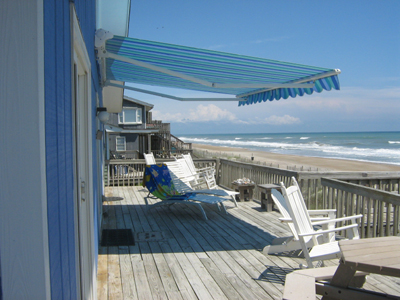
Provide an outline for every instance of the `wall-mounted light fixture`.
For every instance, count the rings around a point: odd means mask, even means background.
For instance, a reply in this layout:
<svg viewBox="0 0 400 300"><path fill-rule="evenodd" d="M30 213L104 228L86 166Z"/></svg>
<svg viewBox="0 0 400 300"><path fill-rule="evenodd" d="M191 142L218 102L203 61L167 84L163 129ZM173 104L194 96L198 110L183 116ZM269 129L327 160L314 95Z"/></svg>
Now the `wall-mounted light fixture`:
<svg viewBox="0 0 400 300"><path fill-rule="evenodd" d="M98 107L97 110L97 116L102 123L104 123L108 121L109 119L109 113L107 112L107 108L103 107Z"/></svg>

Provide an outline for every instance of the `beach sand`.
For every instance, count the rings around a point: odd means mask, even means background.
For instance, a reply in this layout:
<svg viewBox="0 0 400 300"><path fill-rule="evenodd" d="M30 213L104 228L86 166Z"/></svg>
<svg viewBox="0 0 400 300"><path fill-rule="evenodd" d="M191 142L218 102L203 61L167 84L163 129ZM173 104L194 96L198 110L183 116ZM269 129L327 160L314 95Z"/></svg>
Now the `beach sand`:
<svg viewBox="0 0 400 300"><path fill-rule="evenodd" d="M313 170L328 171L326 170L335 171L400 171L400 165L396 165L366 162L350 160L336 159L312 157L279 154L261 151L255 151L243 148L224 147L192 143L193 150L201 150L205 151L226 153L235 157L244 157L249 159L253 156L255 161L265 162L269 164L272 163L275 168L279 163L279 168L287 169L288 166L300 168L302 165L305 169L310 168Z"/></svg>

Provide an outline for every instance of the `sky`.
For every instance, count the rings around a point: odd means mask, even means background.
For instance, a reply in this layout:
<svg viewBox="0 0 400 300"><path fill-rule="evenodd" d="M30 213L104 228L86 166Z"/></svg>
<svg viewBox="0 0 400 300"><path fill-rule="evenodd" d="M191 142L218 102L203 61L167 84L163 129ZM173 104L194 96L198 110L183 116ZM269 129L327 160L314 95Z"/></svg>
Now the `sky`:
<svg viewBox="0 0 400 300"><path fill-rule="evenodd" d="M339 77L341 89L297 97L238 107L238 102L182 102L126 90L125 95L153 104L153 119L171 123L171 131L173 135L226 133L332 132L365 131L400 131L400 0L344 0L328 1L306 0L297 1L280 0L131 0L129 37L206 49L341 70ZM128 84L137 87L181 97L207 97L211 94L193 91Z"/></svg>

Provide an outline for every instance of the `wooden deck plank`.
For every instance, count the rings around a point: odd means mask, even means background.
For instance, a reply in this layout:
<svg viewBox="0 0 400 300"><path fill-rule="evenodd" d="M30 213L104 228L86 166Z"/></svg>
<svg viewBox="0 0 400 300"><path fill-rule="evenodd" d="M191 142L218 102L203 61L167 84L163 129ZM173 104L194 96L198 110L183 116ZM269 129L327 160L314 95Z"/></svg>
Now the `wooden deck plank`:
<svg viewBox="0 0 400 300"><path fill-rule="evenodd" d="M231 300L232 299L241 299L240 295L231 284L229 280L214 263L210 258L200 258L200 260L203 265L207 271L215 281L223 292L227 299Z"/></svg>
<svg viewBox="0 0 400 300"><path fill-rule="evenodd" d="M181 244L182 245L187 248L191 247L187 242L184 237L176 228L176 227L170 219L170 218L163 214L163 208L153 210L154 214L158 216L158 219L161 225L162 224L164 229L169 232L170 237L167 241L167 244L163 244L164 249L170 249L174 255L187 279L190 286L196 295L198 299L212 299L212 297L206 286L203 282L201 277L198 274L182 248ZM187 292L190 293L190 289L186 286Z"/></svg>
<svg viewBox="0 0 400 300"><path fill-rule="evenodd" d="M151 254L150 248L147 242L138 242L139 246L141 250L142 256L143 261L146 272L147 279L149 283L150 289L154 299L168 299L166 292L159 274L157 266L152 253Z"/></svg>
<svg viewBox="0 0 400 300"><path fill-rule="evenodd" d="M213 298L207 288L191 263L187 256L180 247L178 243L173 239L169 239L169 245L187 278L189 283L199 299L213 299Z"/></svg>
<svg viewBox="0 0 400 300"><path fill-rule="evenodd" d="M135 279L133 273L132 265L129 253L129 247L127 246L120 246L119 249L120 264L121 274L121 278L123 294L124 299L138 299L137 292L135 284Z"/></svg>
<svg viewBox="0 0 400 300"><path fill-rule="evenodd" d="M147 213L144 198L147 194L146 190L140 187L115 187L106 189L107 197L120 197L124 200L103 202L103 211L104 215L102 228L131 228L135 234L139 232L158 231L162 234L160 240L144 242L138 240L135 246L125 247L99 247L98 272L98 299L105 299L241 299L281 299L287 274L298 268L299 263L304 263L304 259L292 253L266 256L261 252L263 247L277 237L290 235L287 225L279 223L279 212L266 212L259 209L259 203L242 201L236 209L231 202L225 202L228 210L227 215L217 210L215 206L203 205L209 219L205 221L197 208L189 205L175 205L170 208L158 207ZM375 275L369 275L364 288L396 295L400 295L400 279ZM326 266L337 266L338 260L325 261ZM160 200L149 200L154 203Z"/></svg>
<svg viewBox="0 0 400 300"><path fill-rule="evenodd" d="M172 274L159 246L158 242L148 242L150 248L153 255L153 258L158 270L165 291L169 299L184 299L180 293L175 281L172 277Z"/></svg>
<svg viewBox="0 0 400 300"><path fill-rule="evenodd" d="M130 257L132 265L133 275L135 282L137 292L138 296L138 299L143 300L152 299L152 295L150 289L150 285L147 279L146 274L144 263L141 257L139 250L138 251L139 246L137 245L135 246L131 246L130 249L131 256ZM109 300L113 300L110 297Z"/></svg>
<svg viewBox="0 0 400 300"><path fill-rule="evenodd" d="M160 247L163 253L165 260L167 263L178 288L182 295L183 299L192 300L197 299L197 297L193 290L178 261L173 253L167 241L160 243Z"/></svg>
<svg viewBox="0 0 400 300"><path fill-rule="evenodd" d="M98 263L97 278L97 299L100 300L107 300L108 298L108 266L107 259L108 261L107 251L107 247L99 247Z"/></svg>
<svg viewBox="0 0 400 300"><path fill-rule="evenodd" d="M170 224L172 227L172 223L180 232L182 237L177 240L180 245L185 253L187 258L190 262L195 270L214 299L227 299L223 292L218 285L214 280L210 274L206 271L200 260L201 258L205 259L209 258L196 240L189 231L186 230L179 219L172 215L168 216L171 222Z"/></svg>
<svg viewBox="0 0 400 300"><path fill-rule="evenodd" d="M234 254L238 251L229 251L230 255L223 257L229 262L229 266L233 266L237 265L240 270L241 278L247 278L247 285L251 287L251 289L255 295L251 298L259 298L261 299L265 297L264 291L262 291L261 287L257 285L253 276L255 273L253 270L251 265L244 259L239 255ZM216 247L220 251L225 246L220 245L216 245L219 243L215 243ZM200 236L196 236L197 240L201 241L202 239ZM205 247L208 247L205 241L203 238L203 243L205 244ZM195 232L194 229L191 229L190 232ZM183 219L188 216L179 217ZM243 268L247 274L242 272ZM275 293L269 290L269 292L273 294ZM186 225L189 222L185 222ZM192 222L192 224L196 222ZM240 245L238 248L240 249ZM209 253L206 254L210 255Z"/></svg>
<svg viewBox="0 0 400 300"><path fill-rule="evenodd" d="M234 269L239 269L243 276L242 268L226 253L221 251L222 247L218 245L211 235L201 229L200 225L195 226L196 223L205 223L200 221L198 222L194 219L192 223L186 222L183 223L187 226L187 228L201 245L207 255L212 261L202 261L207 264L206 268L209 267L211 272L212 269L215 276L217 272L226 276L231 285L233 289L235 289L246 299L257 299L256 295L248 288L252 285L247 282L247 285L236 275ZM219 272L213 269L211 262L218 268ZM225 279L218 278L224 282L220 284L226 287ZM227 263L223 258L232 259ZM200 232L202 232L206 237L202 237ZM182 219L189 216L181 216ZM253 288L255 287L253 284ZM246 277L250 278L249 276Z"/></svg>
<svg viewBox="0 0 400 300"><path fill-rule="evenodd" d="M115 300L123 299L122 286L121 278L120 274L120 265L118 251L118 247L108 247L108 295L109 299L117 299Z"/></svg>

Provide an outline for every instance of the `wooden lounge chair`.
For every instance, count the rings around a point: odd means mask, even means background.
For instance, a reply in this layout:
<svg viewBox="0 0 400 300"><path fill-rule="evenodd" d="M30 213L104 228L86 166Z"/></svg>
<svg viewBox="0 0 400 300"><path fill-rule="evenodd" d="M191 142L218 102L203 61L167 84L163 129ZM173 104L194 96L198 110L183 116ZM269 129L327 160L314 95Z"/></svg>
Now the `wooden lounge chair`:
<svg viewBox="0 0 400 300"><path fill-rule="evenodd" d="M327 259L340 258L341 255L339 246L337 241L332 242L320 243L316 237L321 234L347 230L350 239L359 239L358 226L356 219L362 218L362 215L358 215L339 218L316 222L312 222L308 213L302 200L301 191L294 177L292 179L293 185L287 188L281 182L281 189L287 205L289 213L299 238L300 244L306 260L308 269L315 267L313 263L315 261L319 261L321 266L323 265L323 261ZM313 226L327 224L334 222L347 222L349 220L351 224L340 227L324 230L316 231ZM310 252L308 248L309 240L313 239L313 246Z"/></svg>
<svg viewBox="0 0 400 300"><path fill-rule="evenodd" d="M271 189L271 196L276 206L284 218L279 218L279 220L286 223L292 233L292 236L284 237L277 238L273 240L271 245L264 247L263 252L265 255L270 254L279 253L301 249L299 238L292 220L288 211L287 205L285 199L281 193L275 189ZM336 218L336 209L328 209L326 210L307 210L308 216L320 216L316 217L310 218L312 222L321 221L332 219ZM335 241L335 232L330 232L322 235L316 236L320 242L331 242ZM324 224L323 229L325 230L330 228L334 228L334 223L327 223L329 224ZM309 239L307 243L307 247L313 247L313 239ZM305 208L304 200L300 194L303 203Z"/></svg>
<svg viewBox="0 0 400 300"><path fill-rule="evenodd" d="M145 197L146 207L147 211L152 208L163 205L188 204L197 206L200 210L205 220L208 219L206 214L201 204L203 203L210 204L215 204L220 212L222 210L227 213L223 202L230 199L211 195L207 195L200 193L180 193L176 190L167 166L164 163L159 165L147 165L144 172L143 184L153 196L160 199L161 201L151 205L148 202L148 197Z"/></svg>

